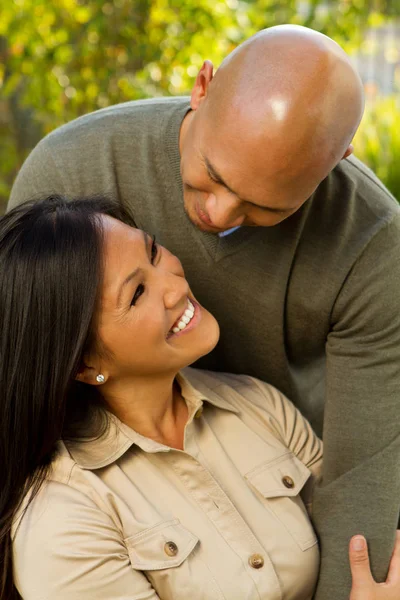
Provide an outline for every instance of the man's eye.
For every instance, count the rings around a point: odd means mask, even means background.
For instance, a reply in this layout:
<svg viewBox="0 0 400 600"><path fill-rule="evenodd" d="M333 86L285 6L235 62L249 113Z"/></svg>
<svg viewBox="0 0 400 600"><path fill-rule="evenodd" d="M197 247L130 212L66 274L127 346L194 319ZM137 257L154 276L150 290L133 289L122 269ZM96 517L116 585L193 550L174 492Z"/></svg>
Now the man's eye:
<svg viewBox="0 0 400 600"><path fill-rule="evenodd" d="M145 288L143 284L139 284L137 288L131 301L131 306L133 306L135 305L137 301L144 292L145 290Z"/></svg>

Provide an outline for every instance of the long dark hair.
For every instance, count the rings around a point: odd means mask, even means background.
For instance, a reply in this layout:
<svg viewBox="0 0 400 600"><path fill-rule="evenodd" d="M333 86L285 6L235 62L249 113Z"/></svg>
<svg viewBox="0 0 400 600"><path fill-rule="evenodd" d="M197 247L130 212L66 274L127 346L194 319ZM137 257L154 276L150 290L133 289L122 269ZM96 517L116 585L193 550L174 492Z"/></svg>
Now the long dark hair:
<svg viewBox="0 0 400 600"><path fill-rule="evenodd" d="M38 201L29 202L14 209L0 219L0 526L0 599L15 600L21 598L13 584L11 528L15 515L27 491L31 491L30 502L35 496L47 476L57 441L61 438L102 435L106 420L92 419L94 406L101 407L101 396L95 388L75 381L84 354L90 347L103 351L95 333L95 321L102 275L102 231L100 214L107 214L133 225L132 219L121 207L103 197L70 201L57 195Z"/></svg>

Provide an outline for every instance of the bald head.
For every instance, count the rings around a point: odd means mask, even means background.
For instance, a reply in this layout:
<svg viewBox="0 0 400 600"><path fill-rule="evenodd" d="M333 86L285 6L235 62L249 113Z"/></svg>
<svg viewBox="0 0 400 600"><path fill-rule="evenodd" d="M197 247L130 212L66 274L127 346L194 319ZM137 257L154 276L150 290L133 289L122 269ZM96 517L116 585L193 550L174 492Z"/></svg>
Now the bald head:
<svg viewBox="0 0 400 600"><path fill-rule="evenodd" d="M282 25L261 31L242 44L224 60L214 77L207 66L203 67L203 80L200 73L192 94L192 108L196 111L192 115L189 138L196 141L212 166L227 172L228 186L239 197L255 199L255 204L262 204L262 192L267 200L272 194L280 207L280 196L288 209L301 205L346 153L362 116L363 108L363 94L361 81L345 53L333 40L315 31L300 26Z"/></svg>
<svg viewBox="0 0 400 600"><path fill-rule="evenodd" d="M222 64L209 88L208 100L205 106L209 112L209 117L222 127L229 127L234 123L239 124L251 139L256 135L258 144L273 143L279 159L289 162L301 154L305 167L314 163L315 159L326 162L327 173L341 159L352 139L360 121L363 110L363 97L361 81L344 51L331 39L315 31L299 26L283 25L261 31L236 49Z"/></svg>

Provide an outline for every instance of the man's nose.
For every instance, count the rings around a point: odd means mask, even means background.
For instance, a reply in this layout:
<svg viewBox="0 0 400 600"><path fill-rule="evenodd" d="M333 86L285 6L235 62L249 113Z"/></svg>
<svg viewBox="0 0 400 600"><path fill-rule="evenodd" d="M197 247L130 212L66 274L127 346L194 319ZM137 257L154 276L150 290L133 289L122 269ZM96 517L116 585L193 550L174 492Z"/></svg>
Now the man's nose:
<svg viewBox="0 0 400 600"><path fill-rule="evenodd" d="M241 211L241 203L228 193L223 193L219 194L209 194L205 202L205 209L210 219L215 227L223 229L227 229L239 226L243 223L245 216Z"/></svg>

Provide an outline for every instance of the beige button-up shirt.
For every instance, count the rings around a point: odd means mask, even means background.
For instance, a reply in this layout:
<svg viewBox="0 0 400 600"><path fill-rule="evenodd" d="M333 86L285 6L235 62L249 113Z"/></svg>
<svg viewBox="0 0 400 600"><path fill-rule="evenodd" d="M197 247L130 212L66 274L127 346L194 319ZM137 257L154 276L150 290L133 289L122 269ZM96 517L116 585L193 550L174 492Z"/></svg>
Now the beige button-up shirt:
<svg viewBox="0 0 400 600"><path fill-rule="evenodd" d="M21 520L16 518L13 530L14 574L16 586L24 600L311 600L318 573L319 555L317 541L305 507L309 500L313 482L321 473L322 443L293 405L276 389L251 377L206 372L187 368L177 378L189 410L183 451L170 448L140 435L110 414L110 429L101 439L80 443L61 443L50 477Z"/></svg>

